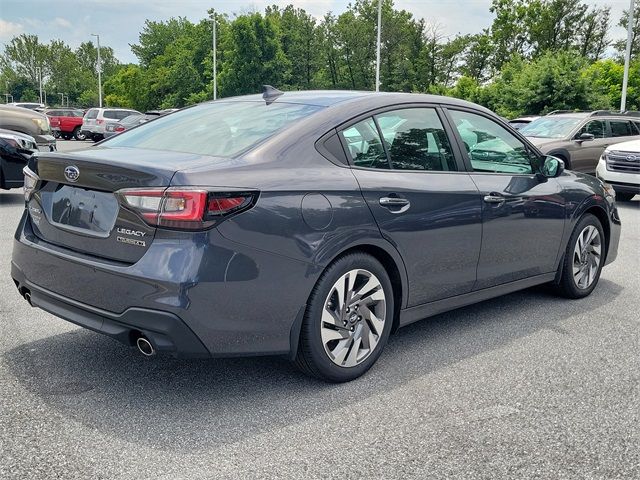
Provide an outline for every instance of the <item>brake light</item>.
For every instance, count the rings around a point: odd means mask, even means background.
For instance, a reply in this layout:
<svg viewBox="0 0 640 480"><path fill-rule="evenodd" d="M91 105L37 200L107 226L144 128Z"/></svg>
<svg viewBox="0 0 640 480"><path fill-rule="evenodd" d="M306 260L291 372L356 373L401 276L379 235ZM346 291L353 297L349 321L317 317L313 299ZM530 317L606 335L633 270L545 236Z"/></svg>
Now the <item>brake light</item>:
<svg viewBox="0 0 640 480"><path fill-rule="evenodd" d="M114 126L114 131L116 132L120 132L125 131L125 127L124 127L120 125L119 125L115 127Z"/></svg>
<svg viewBox="0 0 640 480"><path fill-rule="evenodd" d="M96 124L100 125L104 123L104 120L100 119L96 119Z"/></svg>
<svg viewBox="0 0 640 480"><path fill-rule="evenodd" d="M124 189L117 192L124 206L136 212L150 225L162 227L194 230L211 227L223 219L251 208L255 203L258 196L257 192L219 192L196 188L171 187L173 188Z"/></svg>

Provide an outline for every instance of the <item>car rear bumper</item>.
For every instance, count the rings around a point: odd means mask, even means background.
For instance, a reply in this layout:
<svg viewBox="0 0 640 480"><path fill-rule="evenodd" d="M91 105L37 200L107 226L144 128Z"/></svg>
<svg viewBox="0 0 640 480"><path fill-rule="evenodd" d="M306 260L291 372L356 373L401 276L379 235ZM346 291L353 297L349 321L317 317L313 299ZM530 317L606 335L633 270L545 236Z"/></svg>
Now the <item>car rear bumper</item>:
<svg viewBox="0 0 640 480"><path fill-rule="evenodd" d="M45 242L34 235L29 218L25 211L15 236L12 259L12 275L19 287L28 289L35 305L60 317L130 344L136 332L141 332L157 343L156 349L178 356L203 356L202 350L196 347L200 341L207 355L219 357L290 353L292 347L292 332L295 322L304 310L305 302L321 271L319 267L255 249L226 240L215 229L200 233L166 232L165 238L158 234L144 256L134 264L111 262L88 256ZM189 335L191 331L197 342Z"/></svg>
<svg viewBox="0 0 640 480"><path fill-rule="evenodd" d="M18 266L12 262L11 274L21 295L29 298L31 305L42 309L56 316L83 327L109 336L128 345L134 345L138 337L145 336L159 353L168 353L177 357L209 357L210 353L198 338L179 317L168 312L134 307L126 309L122 314L116 314L74 301L37 286L28 280Z"/></svg>

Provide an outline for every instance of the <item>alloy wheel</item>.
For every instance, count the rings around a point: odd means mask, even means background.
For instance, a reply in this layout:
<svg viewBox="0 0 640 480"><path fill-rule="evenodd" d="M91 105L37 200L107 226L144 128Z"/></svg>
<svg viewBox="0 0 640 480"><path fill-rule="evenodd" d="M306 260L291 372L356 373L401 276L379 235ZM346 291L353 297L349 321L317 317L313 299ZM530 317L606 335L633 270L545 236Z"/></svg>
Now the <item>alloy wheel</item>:
<svg viewBox="0 0 640 480"><path fill-rule="evenodd" d="M380 280L372 273L363 269L354 269L344 274L335 282L326 299L323 310L321 322L321 338L326 353L333 363L342 367L352 367L358 365L368 358L375 349L382 335L386 318L386 297Z"/></svg>
<svg viewBox="0 0 640 480"><path fill-rule="evenodd" d="M577 287L581 289L586 289L590 287L596 278L600 264L602 247L600 234L597 228L592 225L587 225L581 232L578 237L574 248L573 257L573 278Z"/></svg>

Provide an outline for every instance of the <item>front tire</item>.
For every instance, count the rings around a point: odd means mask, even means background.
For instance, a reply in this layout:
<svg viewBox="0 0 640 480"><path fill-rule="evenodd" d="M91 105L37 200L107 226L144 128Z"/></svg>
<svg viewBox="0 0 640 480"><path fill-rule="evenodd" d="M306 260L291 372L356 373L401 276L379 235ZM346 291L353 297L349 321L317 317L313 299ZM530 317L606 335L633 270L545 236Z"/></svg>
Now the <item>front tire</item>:
<svg viewBox="0 0 640 480"><path fill-rule="evenodd" d="M562 274L556 288L557 292L563 296L574 299L583 298L591 294L599 280L605 258L606 249L605 238L602 226L598 218L591 214L585 214L577 224L569 240L562 264Z"/></svg>
<svg viewBox="0 0 640 480"><path fill-rule="evenodd" d="M339 258L327 268L318 281L310 297L301 330L299 346L295 362L302 371L310 375L329 382L346 382L361 376L377 361L388 339L393 323L394 303L393 288L385 268L372 256L361 253L352 253Z"/></svg>

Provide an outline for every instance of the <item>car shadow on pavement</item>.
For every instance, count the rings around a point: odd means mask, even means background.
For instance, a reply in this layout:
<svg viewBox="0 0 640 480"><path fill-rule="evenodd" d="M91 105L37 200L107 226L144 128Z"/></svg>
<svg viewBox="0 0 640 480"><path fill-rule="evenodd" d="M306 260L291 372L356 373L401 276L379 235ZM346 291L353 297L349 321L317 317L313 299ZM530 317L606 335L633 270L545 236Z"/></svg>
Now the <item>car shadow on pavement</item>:
<svg viewBox="0 0 640 480"><path fill-rule="evenodd" d="M606 306L624 290L616 283L603 279L590 297L577 301L557 298L542 287L522 291L434 317L405 327L392 336L382 357L367 375L349 384L332 385L311 379L298 372L287 360L280 358L178 360L167 357L144 358L136 351L103 336L81 329L22 345L6 353L3 359L9 370L27 390L59 415L111 436L159 449L204 450L305 421L347 405L354 405L372 395L379 395L471 357L494 350L546 329L557 335L568 334L559 322Z"/></svg>

